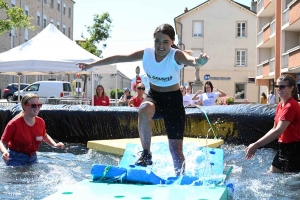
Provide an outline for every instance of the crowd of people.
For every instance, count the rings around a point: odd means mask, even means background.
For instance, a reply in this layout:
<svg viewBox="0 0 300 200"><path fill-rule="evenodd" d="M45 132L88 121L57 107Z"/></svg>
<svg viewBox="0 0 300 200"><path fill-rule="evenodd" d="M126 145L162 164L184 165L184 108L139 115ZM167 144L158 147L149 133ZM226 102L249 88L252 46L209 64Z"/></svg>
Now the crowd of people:
<svg viewBox="0 0 300 200"><path fill-rule="evenodd" d="M173 27L168 24L162 24L156 28L153 35L154 41L154 47L148 48L125 55L117 55L98 60L92 63L76 63L83 71L92 67L123 62L129 62L142 60L144 69L149 78L150 86L150 90L145 94L145 85L142 83L137 84L135 88L137 95L133 96L128 88L124 88L124 93L119 100L120 105L138 108L138 128L142 149L141 154L135 164L145 167L152 164L151 144L152 124L152 119L156 119L160 118L164 119L164 124L168 139L169 148L173 161L175 173L178 176L184 174L185 170L185 158L183 152L183 137L185 125L185 107L201 105L202 106L211 106L215 105L218 98L227 96L225 92L213 86L212 82L208 81L204 84L204 90L199 90L193 94L191 86L179 86L180 78L180 71L185 65L188 66L198 67L206 64L209 58L206 54L202 54L198 57L193 57L187 52L178 48L174 43L175 39L175 32ZM280 98L280 102L277 105L273 128L264 136L256 142L248 146L245 150L246 154L244 158L249 159L253 157L257 149L278 138L279 148L270 169L271 172L299 172L300 170L300 125L300 107L298 104L298 93L297 84L294 78L288 75L283 75L277 79L275 87ZM46 132L46 128L44 120L37 116L42 106L39 100L39 97L34 94L27 94L22 99L21 103L23 111L8 123L1 138L0 147L3 159L8 166L15 166L30 165L37 162L37 158L36 153L42 141L52 146L59 148L64 148L64 144L60 142L56 143ZM94 106L110 106L109 99L102 85L98 85L94 99ZM275 95L271 89L269 96L262 92L260 103L264 103L275 104Z"/></svg>

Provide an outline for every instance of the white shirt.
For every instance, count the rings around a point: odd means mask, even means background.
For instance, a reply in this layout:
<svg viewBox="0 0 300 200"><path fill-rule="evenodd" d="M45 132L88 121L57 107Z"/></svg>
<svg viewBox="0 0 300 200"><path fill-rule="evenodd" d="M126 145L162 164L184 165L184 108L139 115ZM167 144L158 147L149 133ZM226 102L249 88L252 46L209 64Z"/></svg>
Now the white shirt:
<svg viewBox="0 0 300 200"><path fill-rule="evenodd" d="M192 105L192 97L191 97L188 95L184 95L183 98L183 106L187 106Z"/></svg>
<svg viewBox="0 0 300 200"><path fill-rule="evenodd" d="M197 105L197 102L200 100L190 100L192 101L192 105ZM189 97L190 95L191 99L193 98L194 94L190 94ZM187 95L189 94L185 94Z"/></svg>
<svg viewBox="0 0 300 200"><path fill-rule="evenodd" d="M267 98L270 105L271 104L275 104L275 95L273 94L269 94Z"/></svg>
<svg viewBox="0 0 300 200"><path fill-rule="evenodd" d="M215 105L216 99L219 97L220 93L218 92L214 92L210 93L203 93L199 95L199 100L203 101L202 102L202 105L205 106L210 106Z"/></svg>
<svg viewBox="0 0 300 200"><path fill-rule="evenodd" d="M158 62L156 61L155 56L155 52L154 48L146 48L144 51L143 58L142 63L143 61L143 67L148 77L149 82L154 85L164 87L170 86L176 84L180 83L180 71L184 66L185 65L180 65L176 62L175 58L175 54L178 49L173 49L172 47L170 51L162 61Z"/></svg>

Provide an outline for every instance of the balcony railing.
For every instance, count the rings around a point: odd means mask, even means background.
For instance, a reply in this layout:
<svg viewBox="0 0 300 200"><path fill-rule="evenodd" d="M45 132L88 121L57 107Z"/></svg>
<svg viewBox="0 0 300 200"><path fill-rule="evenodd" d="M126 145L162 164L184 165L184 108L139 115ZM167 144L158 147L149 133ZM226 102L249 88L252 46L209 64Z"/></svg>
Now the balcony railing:
<svg viewBox="0 0 300 200"><path fill-rule="evenodd" d="M259 45L263 43L263 29L262 31L258 33L258 37L257 42L258 44L256 45Z"/></svg>
<svg viewBox="0 0 300 200"><path fill-rule="evenodd" d="M288 64L289 57L289 53L288 52L283 54L282 55L282 64L281 69L283 69L288 68L288 66L289 62Z"/></svg>
<svg viewBox="0 0 300 200"><path fill-rule="evenodd" d="M282 21L282 25L284 25L288 23L289 23L289 8L287 8L287 9L283 11Z"/></svg>
<svg viewBox="0 0 300 200"><path fill-rule="evenodd" d="M275 70L274 71L275 67L275 58L270 59L270 63L269 61L270 65L270 72L274 72Z"/></svg>
<svg viewBox="0 0 300 200"><path fill-rule="evenodd" d="M257 76L262 76L263 74L263 64L259 64L257 67Z"/></svg>
<svg viewBox="0 0 300 200"><path fill-rule="evenodd" d="M258 13L263 9L264 5L264 0L259 0L257 4L257 13Z"/></svg>
<svg viewBox="0 0 300 200"><path fill-rule="evenodd" d="M273 20L270 24L270 35L276 34L275 33L275 21L277 20Z"/></svg>

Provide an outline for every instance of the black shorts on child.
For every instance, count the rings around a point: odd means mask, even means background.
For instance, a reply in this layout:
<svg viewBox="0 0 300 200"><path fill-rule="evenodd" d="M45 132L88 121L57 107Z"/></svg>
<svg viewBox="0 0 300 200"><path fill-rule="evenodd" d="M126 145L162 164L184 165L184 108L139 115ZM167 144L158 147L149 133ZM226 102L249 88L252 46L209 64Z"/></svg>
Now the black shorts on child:
<svg viewBox="0 0 300 200"><path fill-rule="evenodd" d="M182 95L180 90L168 92L158 92L151 89L150 89L146 97L143 102L148 101L148 102L152 102L155 106L155 114L152 119L158 119L163 118L164 120L165 127L168 137L168 139L183 139L184 130L185 124L185 110L183 104L183 100Z"/></svg>

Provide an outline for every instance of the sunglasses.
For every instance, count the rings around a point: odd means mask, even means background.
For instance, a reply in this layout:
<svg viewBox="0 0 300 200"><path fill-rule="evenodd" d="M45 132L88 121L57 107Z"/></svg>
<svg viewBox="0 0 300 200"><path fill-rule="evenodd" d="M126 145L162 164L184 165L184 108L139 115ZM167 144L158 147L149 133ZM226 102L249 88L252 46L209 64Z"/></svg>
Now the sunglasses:
<svg viewBox="0 0 300 200"><path fill-rule="evenodd" d="M25 106L31 106L31 108L38 108L36 107L41 108L42 106L42 104L25 104Z"/></svg>
<svg viewBox="0 0 300 200"><path fill-rule="evenodd" d="M280 89L280 90L284 90L285 88L286 87L290 85L274 85L274 87Z"/></svg>
<svg viewBox="0 0 300 200"><path fill-rule="evenodd" d="M145 90L145 88L143 87L137 87L137 90Z"/></svg>

